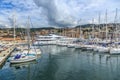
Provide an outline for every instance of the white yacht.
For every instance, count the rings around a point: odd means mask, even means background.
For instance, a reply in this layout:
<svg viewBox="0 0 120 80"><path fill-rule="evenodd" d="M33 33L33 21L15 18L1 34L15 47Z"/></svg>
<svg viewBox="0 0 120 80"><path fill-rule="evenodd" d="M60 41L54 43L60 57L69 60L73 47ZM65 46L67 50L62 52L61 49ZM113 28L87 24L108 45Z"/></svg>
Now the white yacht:
<svg viewBox="0 0 120 80"><path fill-rule="evenodd" d="M79 43L75 45L76 50L77 49L80 49L81 48L81 44Z"/></svg>
<svg viewBox="0 0 120 80"><path fill-rule="evenodd" d="M110 48L110 54L120 54L120 47L119 42L115 42L117 43L113 43Z"/></svg>
<svg viewBox="0 0 120 80"><path fill-rule="evenodd" d="M37 59L37 50L34 48L31 49L30 46L31 48L31 43L30 30L30 26L29 24L26 29L27 37L27 47L22 48L24 47L18 47L21 48L21 51L19 51L14 55L16 56L14 56L10 59L10 63L21 63L35 60ZM28 25L30 20L29 19L30 19L28 16L28 23ZM31 54L32 54L32 55L31 56Z"/></svg>
<svg viewBox="0 0 120 80"><path fill-rule="evenodd" d="M11 59L10 62L11 63L15 63L13 64L18 63L22 63L32 61L37 59L36 56L31 56L21 55L17 55Z"/></svg>
<svg viewBox="0 0 120 80"><path fill-rule="evenodd" d="M94 51L98 51L98 50L100 47L101 46L95 45L94 46L93 52Z"/></svg>
<svg viewBox="0 0 120 80"><path fill-rule="evenodd" d="M35 38L35 43L34 41L33 45L47 45L56 44L57 43L57 39L58 40L64 37L65 36L59 36L54 34L50 34L48 35L43 36L41 35L37 35Z"/></svg>
<svg viewBox="0 0 120 80"><path fill-rule="evenodd" d="M72 43L70 43L66 46L69 48L74 48L76 44Z"/></svg>
<svg viewBox="0 0 120 80"><path fill-rule="evenodd" d="M62 38L57 41L57 45L62 46L66 46L71 45L74 40L76 40L76 38L62 37L64 38Z"/></svg>
<svg viewBox="0 0 120 80"><path fill-rule="evenodd" d="M120 54L120 48L111 48L110 50L110 54Z"/></svg>
<svg viewBox="0 0 120 80"><path fill-rule="evenodd" d="M107 52L108 53L110 48L108 47L101 46L97 48L98 50L98 52L105 52L106 53Z"/></svg>

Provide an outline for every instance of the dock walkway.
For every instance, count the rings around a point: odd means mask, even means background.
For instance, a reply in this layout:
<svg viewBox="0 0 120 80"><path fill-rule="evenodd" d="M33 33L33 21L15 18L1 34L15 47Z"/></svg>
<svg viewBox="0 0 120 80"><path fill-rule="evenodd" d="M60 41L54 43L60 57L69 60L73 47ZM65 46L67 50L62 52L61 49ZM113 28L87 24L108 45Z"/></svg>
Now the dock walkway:
<svg viewBox="0 0 120 80"><path fill-rule="evenodd" d="M15 46L12 46L10 47L4 51L3 50L0 54L0 66L4 65L3 64L10 55L11 53L15 48Z"/></svg>

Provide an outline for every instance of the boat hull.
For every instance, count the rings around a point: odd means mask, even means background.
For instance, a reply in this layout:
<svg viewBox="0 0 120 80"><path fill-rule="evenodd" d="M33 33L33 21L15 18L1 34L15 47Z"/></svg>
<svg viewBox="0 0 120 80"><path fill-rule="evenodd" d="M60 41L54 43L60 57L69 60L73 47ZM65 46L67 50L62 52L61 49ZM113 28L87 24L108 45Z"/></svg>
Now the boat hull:
<svg viewBox="0 0 120 80"><path fill-rule="evenodd" d="M67 44L67 47L70 48L75 48L76 45L72 43L71 44Z"/></svg>
<svg viewBox="0 0 120 80"><path fill-rule="evenodd" d="M100 47L102 48L98 48L98 52L102 52L107 53L109 52L109 48L108 48Z"/></svg>
<svg viewBox="0 0 120 80"><path fill-rule="evenodd" d="M81 47L82 46L79 45L75 46L75 49L81 49Z"/></svg>
<svg viewBox="0 0 120 80"><path fill-rule="evenodd" d="M36 60L36 57L32 57L32 58L27 59L29 58L25 59L19 59L11 60L10 63L15 64L19 63L23 63L32 61Z"/></svg>
<svg viewBox="0 0 120 80"><path fill-rule="evenodd" d="M120 49L110 49L110 54L120 54Z"/></svg>

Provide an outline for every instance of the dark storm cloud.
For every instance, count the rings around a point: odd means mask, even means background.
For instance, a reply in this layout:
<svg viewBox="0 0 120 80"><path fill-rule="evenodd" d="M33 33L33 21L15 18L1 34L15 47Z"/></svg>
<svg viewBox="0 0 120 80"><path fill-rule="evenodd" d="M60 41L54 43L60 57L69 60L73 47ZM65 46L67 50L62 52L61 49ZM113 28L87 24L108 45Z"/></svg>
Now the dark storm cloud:
<svg viewBox="0 0 120 80"><path fill-rule="evenodd" d="M64 10L59 10L61 9L57 7L56 0L34 0L35 4L39 7L42 7L43 8L43 12L44 12L48 20L48 23L53 26L58 26L63 27L72 26L74 23L73 17L70 15L66 13L64 13Z"/></svg>

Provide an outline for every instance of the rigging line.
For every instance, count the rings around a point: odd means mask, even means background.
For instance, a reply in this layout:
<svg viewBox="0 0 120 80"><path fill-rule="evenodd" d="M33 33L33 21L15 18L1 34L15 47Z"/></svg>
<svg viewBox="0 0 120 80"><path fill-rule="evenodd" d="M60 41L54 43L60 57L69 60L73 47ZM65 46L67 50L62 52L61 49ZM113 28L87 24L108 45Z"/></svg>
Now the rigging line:
<svg viewBox="0 0 120 80"><path fill-rule="evenodd" d="M36 36L35 31L34 29L33 30L33 35L32 33L33 37L33 41L31 36L31 38L33 44L34 36L35 34ZM31 24L31 28L34 28L34 26L33 26L30 16L29 19ZM36 48L35 50L35 46L33 46L34 49L37 54Z"/></svg>
<svg viewBox="0 0 120 80"><path fill-rule="evenodd" d="M21 40L25 38L22 37L24 37L22 28L17 26L16 28L19 30L16 32L20 33L18 35L18 37L19 35ZM16 36L17 38L17 33Z"/></svg>
<svg viewBox="0 0 120 80"><path fill-rule="evenodd" d="M21 27L20 26L21 34L21 39L25 39L25 29Z"/></svg>

